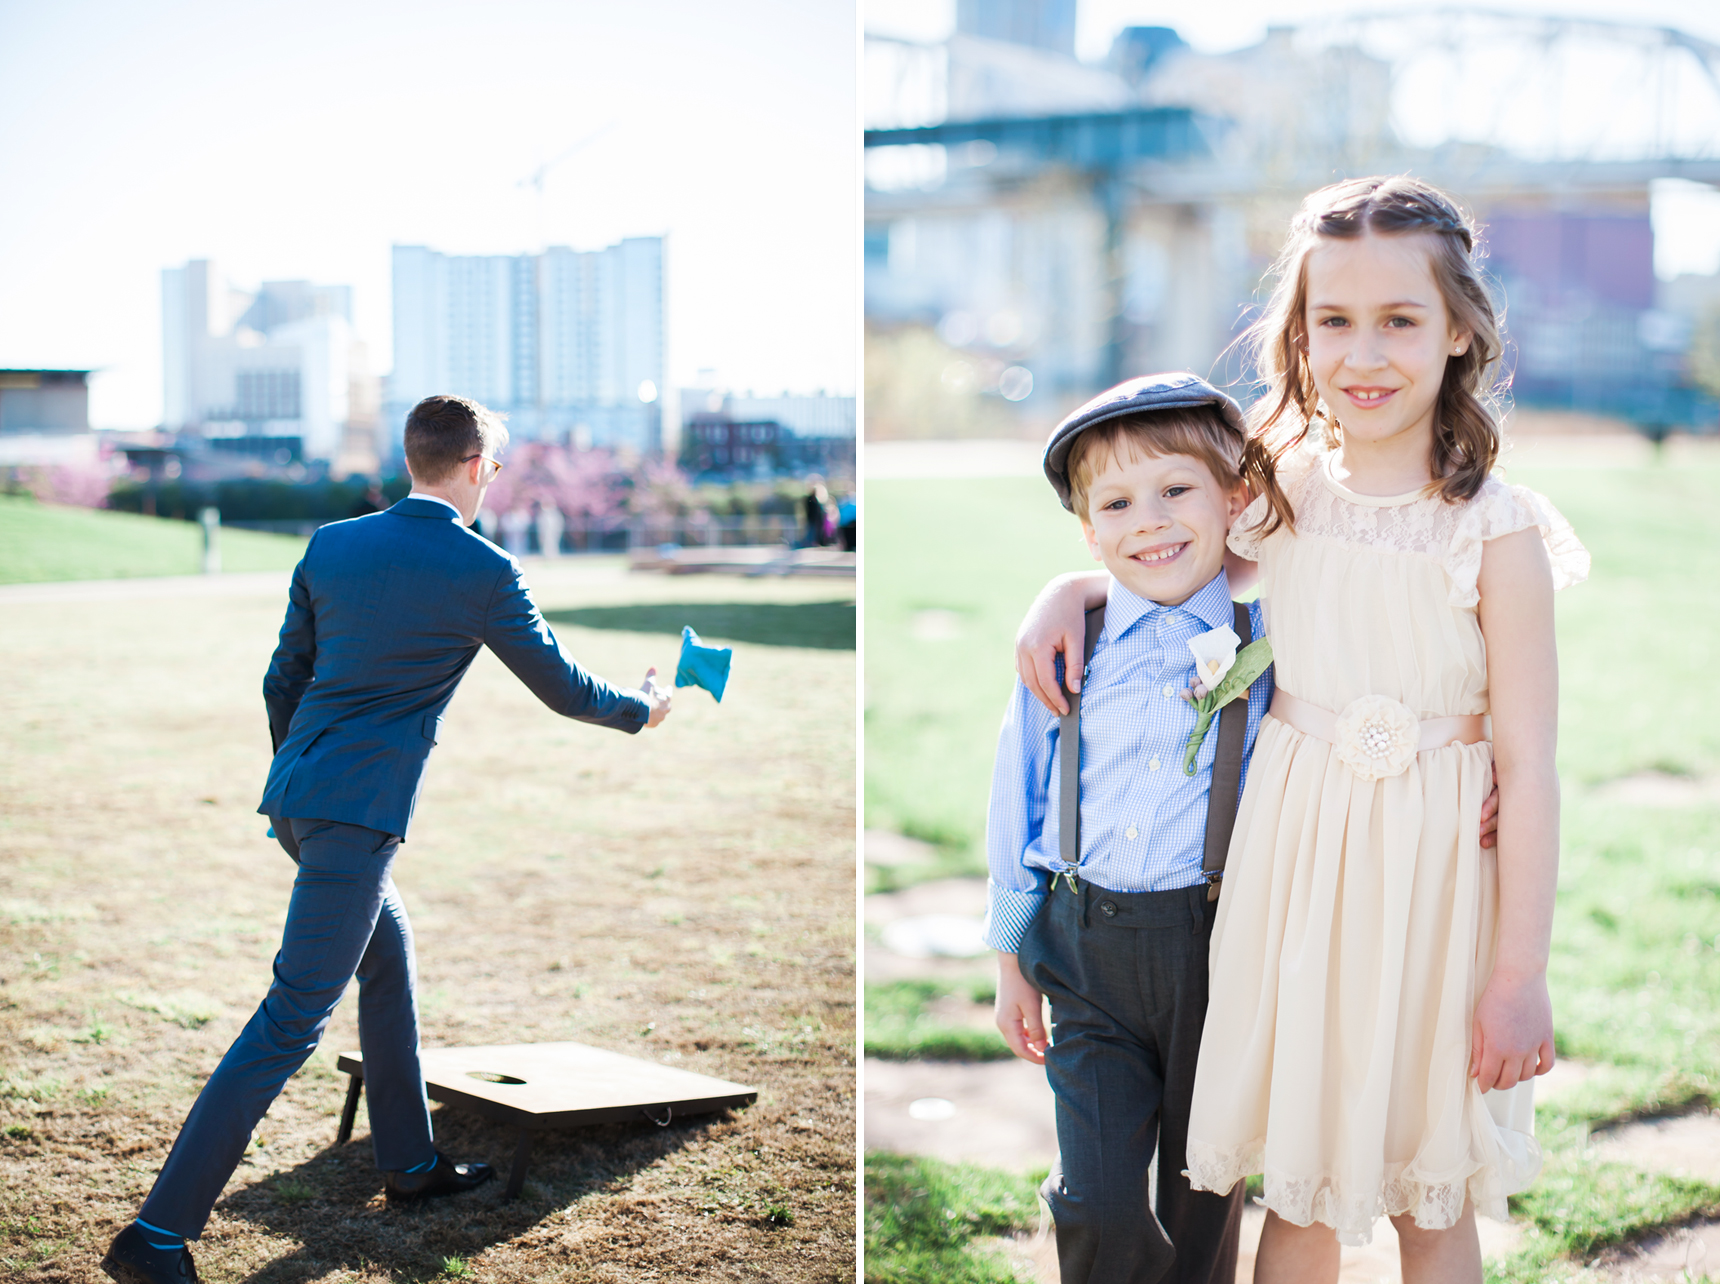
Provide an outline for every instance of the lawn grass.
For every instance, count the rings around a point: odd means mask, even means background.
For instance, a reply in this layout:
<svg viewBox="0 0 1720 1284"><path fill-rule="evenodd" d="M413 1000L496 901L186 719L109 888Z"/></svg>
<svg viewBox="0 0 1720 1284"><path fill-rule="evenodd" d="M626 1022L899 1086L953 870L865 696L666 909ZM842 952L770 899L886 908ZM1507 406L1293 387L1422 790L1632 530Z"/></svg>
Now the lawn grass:
<svg viewBox="0 0 1720 1284"><path fill-rule="evenodd" d="M202 527L192 522L42 503L29 496L0 495L0 583L128 578L196 574L202 569ZM223 527L220 537L221 562L224 571L289 570L299 561L306 539Z"/></svg>
<svg viewBox="0 0 1720 1284"><path fill-rule="evenodd" d="M1013 1284L1020 1277L1003 1253L974 1244L976 1239L1035 1229L1039 1221L1038 1187L1046 1175L1042 1172L1023 1176L971 1165L949 1164L922 1157L875 1151L866 1155L865 1231L866 1251L865 1267L867 1284Z"/></svg>
<svg viewBox="0 0 1720 1284"><path fill-rule="evenodd" d="M940 1018L936 1007L940 1002L964 1006L993 1004L996 996L995 981L988 979L961 984L929 979L910 979L869 984L865 987L865 1056L893 1060L1007 1060L1013 1055L995 1027L956 1025Z"/></svg>
<svg viewBox="0 0 1720 1284"><path fill-rule="evenodd" d="M1701 462L1683 465L1517 468L1509 478L1545 493L1572 522L1595 560L1589 584L1556 595L1562 687L1558 768L1564 785L1561 866L1550 978L1561 1055L1591 1063L1595 1072L1579 1089L1538 1110L1538 1130L1548 1158L1541 1180L1512 1203L1528 1230L1521 1251L1488 1270L1502 1282L1554 1278L1610 1246L1695 1216L1720 1215L1720 1191L1703 1183L1594 1163L1585 1153L1589 1130L1613 1122L1720 1101L1720 812L1710 792L1679 806L1630 804L1607 792L1608 781L1647 774L1704 781L1720 775L1720 688L1710 671L1720 620L1720 510L1712 502L1720 467ZM1012 678L1012 638L1027 603L1049 575L1089 565L1069 518L1038 479L870 483L867 570L866 812L869 823L942 844L936 861L982 871L984 814L996 731ZM912 621L928 608L950 611L956 623L915 639ZM869 877L909 883L921 871L892 867ZM940 1037L924 1012L910 1028L928 1043ZM882 1003L885 1019L906 1000L896 993Z"/></svg>
<svg viewBox="0 0 1720 1284"><path fill-rule="evenodd" d="M854 652L736 642L730 686L720 707L704 691L680 690L665 725L632 737L553 716L487 651L480 653L450 707L413 826L393 872L416 929L421 1026L427 1046L576 1040L757 1087L758 1102L742 1111L548 1132L537 1140L523 1197L503 1204L499 1184L403 1213L384 1209L363 1109L351 1143L333 1145L345 1087L334 1056L358 1045L353 997L338 1008L322 1045L270 1109L195 1252L204 1279L383 1284L458 1276L498 1284L656 1279L849 1282L855 1267ZM90 1280L107 1240L137 1211L197 1090L265 992L294 870L254 812L270 753L260 689L285 597L240 595L142 596L7 604L0 653L10 677L0 698L0 1278L44 1284ZM527 567L545 609L710 602L820 612L831 584L628 576L613 558ZM623 683L674 665L675 638L562 623L557 639L596 672ZM515 1137L467 1112L434 1108L439 1147L506 1168Z"/></svg>
<svg viewBox="0 0 1720 1284"><path fill-rule="evenodd" d="M1054 574L1093 567L1076 523L1041 480L1009 478L955 481L877 481L868 483L865 729L867 826L908 834L965 857L970 871L983 844L983 820L997 733L1013 680L1012 641L1017 624L1036 591ZM909 875L898 866L896 882Z"/></svg>

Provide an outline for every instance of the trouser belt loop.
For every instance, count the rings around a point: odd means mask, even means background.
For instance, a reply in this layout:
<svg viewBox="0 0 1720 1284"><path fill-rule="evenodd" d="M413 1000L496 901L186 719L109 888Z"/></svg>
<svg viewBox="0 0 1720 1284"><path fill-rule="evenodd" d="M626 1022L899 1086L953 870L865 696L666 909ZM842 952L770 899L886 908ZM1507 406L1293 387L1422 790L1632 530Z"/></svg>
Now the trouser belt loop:
<svg viewBox="0 0 1720 1284"><path fill-rule="evenodd" d="M1191 935L1199 936L1204 926L1205 884L1198 884L1191 888L1187 897L1187 901L1191 914Z"/></svg>
<svg viewBox="0 0 1720 1284"><path fill-rule="evenodd" d="M1082 928L1087 929L1091 927L1091 907L1092 903L1091 890L1091 884L1082 881L1075 893L1079 900Z"/></svg>

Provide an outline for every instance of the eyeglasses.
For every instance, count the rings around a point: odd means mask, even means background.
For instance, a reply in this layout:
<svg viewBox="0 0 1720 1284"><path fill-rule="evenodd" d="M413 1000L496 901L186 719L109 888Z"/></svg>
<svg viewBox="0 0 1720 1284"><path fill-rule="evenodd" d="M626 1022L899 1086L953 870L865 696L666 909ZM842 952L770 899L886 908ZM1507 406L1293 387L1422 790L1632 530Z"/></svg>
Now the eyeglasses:
<svg viewBox="0 0 1720 1284"><path fill-rule="evenodd" d="M473 459L481 459L492 465L494 470L490 475L489 480L493 480L503 470L503 464L499 461L481 454L475 454L461 459L460 463L468 462Z"/></svg>

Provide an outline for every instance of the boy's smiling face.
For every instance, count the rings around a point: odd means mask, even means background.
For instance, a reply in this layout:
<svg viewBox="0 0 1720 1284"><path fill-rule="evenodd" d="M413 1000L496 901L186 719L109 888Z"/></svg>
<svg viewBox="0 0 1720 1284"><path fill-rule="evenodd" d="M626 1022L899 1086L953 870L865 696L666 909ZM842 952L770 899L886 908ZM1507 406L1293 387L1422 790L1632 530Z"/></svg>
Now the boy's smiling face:
<svg viewBox="0 0 1720 1284"><path fill-rule="evenodd" d="M1166 606L1179 605L1210 582L1222 569L1227 530L1246 505L1246 492L1240 483L1229 488L1214 476L1205 460L1181 454L1149 455L1127 437L1093 461L1096 471L1087 490L1088 515L1081 523L1090 551L1120 583L1142 598Z"/></svg>

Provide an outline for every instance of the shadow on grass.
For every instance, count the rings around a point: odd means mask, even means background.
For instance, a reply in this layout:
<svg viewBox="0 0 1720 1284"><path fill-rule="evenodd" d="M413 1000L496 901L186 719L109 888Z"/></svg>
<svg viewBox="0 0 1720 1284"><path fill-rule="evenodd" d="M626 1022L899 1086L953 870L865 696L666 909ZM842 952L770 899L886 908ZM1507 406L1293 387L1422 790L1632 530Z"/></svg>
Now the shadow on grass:
<svg viewBox="0 0 1720 1284"><path fill-rule="evenodd" d="M854 600L799 603L658 603L556 610L544 613L551 624L567 624L587 628L679 635L684 625L691 625L702 639L821 649L852 650L856 648L856 609Z"/></svg>
<svg viewBox="0 0 1720 1284"><path fill-rule="evenodd" d="M511 1203L502 1199L517 1133L468 1114L442 1109L433 1114L439 1150L457 1159L486 1159L498 1169L496 1178L472 1192L392 1209L383 1203L382 1175L374 1166L370 1139L366 1134L230 1196L219 1205L223 1214L299 1242L301 1248L245 1276L247 1284L303 1284L338 1271L385 1271L398 1280L431 1280L445 1275L445 1259L468 1259L493 1246L527 1234L549 1215L596 1191L621 1189L637 1174L701 1137L711 1126L733 1119L731 1111L701 1116L660 1128L650 1123L601 1125L538 1133L523 1193Z"/></svg>

